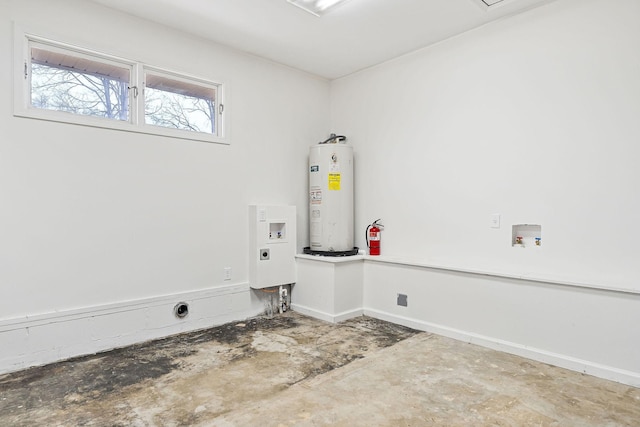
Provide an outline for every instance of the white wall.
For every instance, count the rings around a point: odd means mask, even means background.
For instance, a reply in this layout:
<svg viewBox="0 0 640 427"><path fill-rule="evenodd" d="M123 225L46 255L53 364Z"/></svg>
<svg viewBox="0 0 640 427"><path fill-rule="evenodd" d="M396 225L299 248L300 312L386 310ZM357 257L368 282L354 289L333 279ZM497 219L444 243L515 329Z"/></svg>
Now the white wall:
<svg viewBox="0 0 640 427"><path fill-rule="evenodd" d="M365 314L408 326L518 355L573 370L635 386L640 388L640 331L635 327L640 321L640 296L611 291L560 285L391 263L369 257L364 264L364 292L363 305ZM397 294L407 295L408 304L405 308L396 304Z"/></svg>
<svg viewBox="0 0 640 427"><path fill-rule="evenodd" d="M553 281L576 282L598 287L640 290L637 259L638 175L640 92L640 29L636 24L640 6L635 0L560 0L332 83L326 82L169 29L78 0L4 0L0 2L0 88L0 216L0 348L0 372L233 319L262 309L258 296L247 289L248 204L295 204L298 208L298 248L307 242L307 193L306 160L308 147L332 129L348 136L356 151L356 239L362 248L365 225L380 216L386 226L381 247L386 256L421 266L372 261L365 262L363 308L369 314L516 352L533 347L528 356L639 385L638 345L639 295L431 270L423 265L440 265ZM12 20L40 35L230 84L231 146L216 145L12 117ZM541 223L543 244L539 250L510 248L511 223ZM177 298L190 300L194 312L188 323L177 323L169 311ZM502 229L488 228L491 213L502 213ZM398 291L410 294L408 308L394 305ZM233 267L233 281L222 281L225 266Z"/></svg>
<svg viewBox="0 0 640 427"><path fill-rule="evenodd" d="M382 257L365 262L363 307L367 314L638 386L640 382L640 333L634 326L640 322L640 266L639 260L640 176L640 57L640 2L633 0L558 0L522 14L495 22L409 55L332 82L331 87L331 125L355 146L357 246L365 247L363 232L368 223L382 217ZM542 225L542 247L511 248L511 225L525 223ZM490 214L502 214L502 228L490 229ZM395 304L398 292L409 295L407 308Z"/></svg>
<svg viewBox="0 0 640 427"><path fill-rule="evenodd" d="M332 128L348 136L356 151L356 235L359 247L365 246L362 235L367 224L380 217L386 228L382 235L382 254L452 266L640 291L638 254L640 204L638 159L640 155L640 62L637 55L640 50L640 2L633 0L559 0L514 17L498 21L401 58L342 79L332 82ZM511 248L511 224L542 224L542 248ZM502 228L491 229L488 222L492 213L502 214Z"/></svg>
<svg viewBox="0 0 640 427"><path fill-rule="evenodd" d="M253 203L298 205L298 248L307 241L306 172L308 147L329 133L329 82L167 28L80 0L3 0L0 4L0 137L0 331L13 331L23 318L41 315L48 318L56 313L85 313L119 304L129 307L143 300L167 305L161 309L169 313L175 301L171 298L228 287L238 308L230 314L229 307L207 307L209 317L222 313L237 317L263 309L256 295L243 286L248 282L248 205ZM12 112L12 20L30 33L228 84L227 110L230 116L231 146L212 144L13 117ZM128 318L116 335L146 327ZM223 267L232 266L232 281L223 282ZM2 345L19 344L22 337ZM99 330L91 339L99 340Z"/></svg>

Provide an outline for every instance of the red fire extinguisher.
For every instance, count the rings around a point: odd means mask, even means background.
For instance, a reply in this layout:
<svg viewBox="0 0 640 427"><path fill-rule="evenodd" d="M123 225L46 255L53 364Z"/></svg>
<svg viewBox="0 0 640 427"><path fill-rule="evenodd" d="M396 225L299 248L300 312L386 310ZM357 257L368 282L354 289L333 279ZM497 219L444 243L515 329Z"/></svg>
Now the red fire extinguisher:
<svg viewBox="0 0 640 427"><path fill-rule="evenodd" d="M368 226L366 230L366 235L367 245L369 249L369 255L380 255L381 234L380 234L384 226L378 223L379 219Z"/></svg>

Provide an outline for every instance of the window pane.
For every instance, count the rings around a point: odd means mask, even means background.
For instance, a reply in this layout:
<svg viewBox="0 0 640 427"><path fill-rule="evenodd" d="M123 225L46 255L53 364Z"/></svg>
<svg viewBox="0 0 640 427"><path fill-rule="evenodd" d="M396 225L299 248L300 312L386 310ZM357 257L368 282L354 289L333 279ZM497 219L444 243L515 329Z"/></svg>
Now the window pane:
<svg viewBox="0 0 640 427"><path fill-rule="evenodd" d="M150 73L145 73L145 123L165 127L217 135L216 106L216 88L197 83L174 79L161 75Z"/></svg>
<svg viewBox="0 0 640 427"><path fill-rule="evenodd" d="M93 116L125 121L129 121L129 93L130 69L92 58L79 55L75 56L72 52L61 52L32 47L31 52L31 107L68 112L81 115Z"/></svg>

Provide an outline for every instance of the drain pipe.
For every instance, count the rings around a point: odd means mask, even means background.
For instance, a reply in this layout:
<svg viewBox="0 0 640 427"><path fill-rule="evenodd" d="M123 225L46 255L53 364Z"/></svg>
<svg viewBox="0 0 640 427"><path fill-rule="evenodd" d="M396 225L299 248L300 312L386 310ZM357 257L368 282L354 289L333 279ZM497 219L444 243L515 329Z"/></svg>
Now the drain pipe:
<svg viewBox="0 0 640 427"><path fill-rule="evenodd" d="M287 298L288 293L286 287L282 285L279 288L279 313L281 314L287 311L288 307Z"/></svg>

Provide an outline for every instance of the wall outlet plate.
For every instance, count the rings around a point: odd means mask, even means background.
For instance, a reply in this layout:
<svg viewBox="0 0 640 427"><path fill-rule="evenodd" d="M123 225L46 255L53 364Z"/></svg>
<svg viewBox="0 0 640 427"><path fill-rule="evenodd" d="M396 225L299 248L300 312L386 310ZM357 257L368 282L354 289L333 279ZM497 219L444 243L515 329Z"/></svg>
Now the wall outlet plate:
<svg viewBox="0 0 640 427"><path fill-rule="evenodd" d="M501 216L500 214L492 214L490 220L490 227L493 228L500 228L500 224Z"/></svg>

